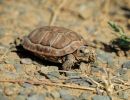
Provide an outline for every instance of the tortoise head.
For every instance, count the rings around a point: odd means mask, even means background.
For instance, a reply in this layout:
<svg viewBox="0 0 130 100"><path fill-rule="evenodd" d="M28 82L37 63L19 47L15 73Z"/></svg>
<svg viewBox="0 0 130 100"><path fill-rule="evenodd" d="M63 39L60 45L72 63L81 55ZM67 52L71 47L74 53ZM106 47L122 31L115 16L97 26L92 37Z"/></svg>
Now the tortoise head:
<svg viewBox="0 0 130 100"><path fill-rule="evenodd" d="M94 50L95 49L90 48L92 47L85 46L81 46L77 51L76 58L78 61L89 62L94 62L96 59L96 54Z"/></svg>

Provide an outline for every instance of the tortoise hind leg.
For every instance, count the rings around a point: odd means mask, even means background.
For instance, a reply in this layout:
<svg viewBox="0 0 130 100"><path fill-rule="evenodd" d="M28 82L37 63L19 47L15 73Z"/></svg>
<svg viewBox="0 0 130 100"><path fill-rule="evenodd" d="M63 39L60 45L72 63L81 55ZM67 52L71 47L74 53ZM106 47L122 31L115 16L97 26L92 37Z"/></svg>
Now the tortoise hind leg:
<svg viewBox="0 0 130 100"><path fill-rule="evenodd" d="M74 67L74 65L76 61L75 57L71 54L70 54L68 55L67 55L63 64L64 65L62 65L64 70L70 70L73 65Z"/></svg>

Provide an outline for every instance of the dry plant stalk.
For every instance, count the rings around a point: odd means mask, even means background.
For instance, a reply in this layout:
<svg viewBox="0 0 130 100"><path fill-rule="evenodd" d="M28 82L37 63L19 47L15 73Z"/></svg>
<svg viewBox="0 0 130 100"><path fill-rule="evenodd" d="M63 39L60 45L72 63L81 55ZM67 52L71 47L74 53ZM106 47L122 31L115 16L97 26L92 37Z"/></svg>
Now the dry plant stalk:
<svg viewBox="0 0 130 100"><path fill-rule="evenodd" d="M87 90L91 91L96 92L96 89L82 86L68 85L63 84L59 83L53 83L46 80L42 81L38 81L28 80L0 80L0 82L5 82L18 83L22 83L20 84L25 83L27 83L35 85L42 85L55 86L63 87L75 89L86 90Z"/></svg>
<svg viewBox="0 0 130 100"><path fill-rule="evenodd" d="M68 0L61 0L61 3L55 11L53 11L53 14L49 24L50 26L54 25L54 23L59 13L61 8L64 6L65 2L66 1Z"/></svg>
<svg viewBox="0 0 130 100"><path fill-rule="evenodd" d="M86 77L86 78L91 80L92 82L96 84L98 89L105 90L108 95L110 96L117 93L125 90L130 89L130 84L125 82L124 81L120 79L116 79L117 80L122 83L120 85L118 82L118 84L111 82L113 81L111 80L116 78L111 77L110 72L106 71L106 69L104 69L105 75L102 75L101 78L104 83L104 84L96 82L96 81L86 75L83 74L82 76ZM114 92L114 86L120 86L124 87L124 88Z"/></svg>

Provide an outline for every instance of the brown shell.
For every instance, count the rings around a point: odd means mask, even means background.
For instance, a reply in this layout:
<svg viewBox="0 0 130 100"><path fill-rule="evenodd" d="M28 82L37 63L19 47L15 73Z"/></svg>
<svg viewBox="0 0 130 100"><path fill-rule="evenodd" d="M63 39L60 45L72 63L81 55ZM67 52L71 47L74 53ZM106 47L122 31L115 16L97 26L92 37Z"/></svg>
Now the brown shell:
<svg viewBox="0 0 130 100"><path fill-rule="evenodd" d="M38 28L31 32L29 35L24 37L23 42L23 47L28 50L36 54L46 56L62 56L72 53L76 50L81 46L85 44L82 43L84 42L83 38L76 33L68 29L62 27L50 26L43 26L45 27Z"/></svg>

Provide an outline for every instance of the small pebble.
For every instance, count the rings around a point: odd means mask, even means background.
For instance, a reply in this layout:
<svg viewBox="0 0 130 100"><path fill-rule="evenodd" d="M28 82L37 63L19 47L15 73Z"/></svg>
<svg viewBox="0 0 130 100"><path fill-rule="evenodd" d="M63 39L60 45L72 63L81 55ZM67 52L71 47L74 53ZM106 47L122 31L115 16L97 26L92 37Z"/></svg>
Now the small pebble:
<svg viewBox="0 0 130 100"><path fill-rule="evenodd" d="M59 98L60 98L60 95L58 91L53 91L52 90L51 95L54 99Z"/></svg>
<svg viewBox="0 0 130 100"><path fill-rule="evenodd" d="M102 68L98 66L92 66L91 68L92 72L104 72L103 68Z"/></svg>
<svg viewBox="0 0 130 100"><path fill-rule="evenodd" d="M97 95L93 97L92 96L92 100L110 100L112 99L108 96L105 96Z"/></svg>
<svg viewBox="0 0 130 100"><path fill-rule="evenodd" d="M7 51L8 47L4 45L0 44L0 55L2 55L6 52L4 51Z"/></svg>
<svg viewBox="0 0 130 100"><path fill-rule="evenodd" d="M6 59L4 62L7 64L14 64L15 63L14 59Z"/></svg>
<svg viewBox="0 0 130 100"><path fill-rule="evenodd" d="M82 100L88 100L88 97L91 95L89 93L85 92L84 92L80 94L79 99Z"/></svg>
<svg viewBox="0 0 130 100"><path fill-rule="evenodd" d="M67 94L65 95L61 95L61 99L64 100L79 100L78 97Z"/></svg>
<svg viewBox="0 0 130 100"><path fill-rule="evenodd" d="M78 75L81 75L77 72L71 71L67 71L69 72L66 72L66 76L70 78L81 77Z"/></svg>
<svg viewBox="0 0 130 100"><path fill-rule="evenodd" d="M58 71L58 67L56 66L47 66L48 70L51 71Z"/></svg>
<svg viewBox="0 0 130 100"><path fill-rule="evenodd" d="M18 93L18 91L17 87L16 87L12 85L10 86L5 88L4 91L5 95L10 96L11 96Z"/></svg>
<svg viewBox="0 0 130 100"><path fill-rule="evenodd" d="M15 100L26 100L26 97L24 96L19 95L17 96L16 96Z"/></svg>
<svg viewBox="0 0 130 100"><path fill-rule="evenodd" d="M61 74L57 71L51 71L53 72L48 72L47 77L52 81L57 81L59 79L60 75Z"/></svg>
<svg viewBox="0 0 130 100"><path fill-rule="evenodd" d="M0 100L9 100L4 94L0 92Z"/></svg>
<svg viewBox="0 0 130 100"><path fill-rule="evenodd" d="M91 85L93 84L89 81L90 80L80 78L73 78L66 80L65 83L73 83L83 86L87 86L87 87Z"/></svg>
<svg viewBox="0 0 130 100"><path fill-rule="evenodd" d="M41 67L39 72L44 74L48 74L49 70L48 67L43 67L45 66Z"/></svg>
<svg viewBox="0 0 130 100"><path fill-rule="evenodd" d="M108 65L112 67L114 63L113 59L114 55L109 53L107 53L101 50L96 50L97 58L99 59L96 59L104 63L108 63Z"/></svg>
<svg viewBox="0 0 130 100"><path fill-rule="evenodd" d="M34 94L36 95L32 95L28 97L27 96L27 100L45 100L45 99L44 95L40 94Z"/></svg>
<svg viewBox="0 0 130 100"><path fill-rule="evenodd" d="M122 68L125 68L130 69L130 61L125 61L127 62L124 62L122 66L124 67Z"/></svg>
<svg viewBox="0 0 130 100"><path fill-rule="evenodd" d="M5 31L4 28L0 28L0 38L4 36L5 35ZM3 1L4 0L0 0L0 5Z"/></svg>
<svg viewBox="0 0 130 100"><path fill-rule="evenodd" d="M70 94L70 91L65 89L61 89L59 92L61 96L62 95Z"/></svg>
<svg viewBox="0 0 130 100"><path fill-rule="evenodd" d="M21 64L14 64L14 66L17 72L22 72L23 71L22 67L23 68Z"/></svg>
<svg viewBox="0 0 130 100"><path fill-rule="evenodd" d="M67 80L66 79L65 83L73 83L83 86L88 86L86 87L90 86L91 82L90 84L87 80L84 80L80 78L72 78Z"/></svg>
<svg viewBox="0 0 130 100"><path fill-rule="evenodd" d="M120 98L124 100L128 100L129 96L130 95L126 92L122 91L118 93L119 98Z"/></svg>
<svg viewBox="0 0 130 100"><path fill-rule="evenodd" d="M22 65L23 64L27 64L28 65L32 64L32 60L28 58L24 58L22 59L21 60Z"/></svg>
<svg viewBox="0 0 130 100"><path fill-rule="evenodd" d="M127 68L119 68L117 71L118 76L119 75L122 75L127 73Z"/></svg>
<svg viewBox="0 0 130 100"><path fill-rule="evenodd" d="M114 87L115 92L116 91L120 89L121 88L117 85L115 86Z"/></svg>
<svg viewBox="0 0 130 100"><path fill-rule="evenodd" d="M33 85L28 83L24 83L21 85L25 88L29 88L33 87Z"/></svg>

